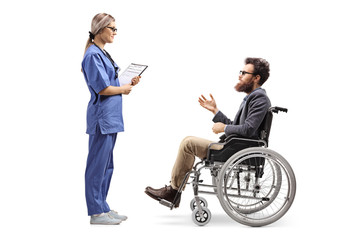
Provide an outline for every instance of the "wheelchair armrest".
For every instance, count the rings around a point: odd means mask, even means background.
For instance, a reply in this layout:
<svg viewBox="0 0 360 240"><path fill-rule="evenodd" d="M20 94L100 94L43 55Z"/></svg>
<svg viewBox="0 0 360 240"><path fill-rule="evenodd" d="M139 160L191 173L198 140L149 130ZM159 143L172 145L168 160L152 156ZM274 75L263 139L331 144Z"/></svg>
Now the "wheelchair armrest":
<svg viewBox="0 0 360 240"><path fill-rule="evenodd" d="M223 144L228 145L229 145L233 144L237 142L245 142L249 144L250 145L252 145L256 143L259 146L263 146L267 147L267 145L266 141L257 139L243 138L240 137L235 135L236 136L234 136L230 138Z"/></svg>
<svg viewBox="0 0 360 240"><path fill-rule="evenodd" d="M240 141L252 143L255 142L262 144L266 147L267 147L267 145L266 141L262 140L255 139L243 138L241 136L234 134L232 134L228 136L227 137L224 133L221 137L220 135L220 139L219 143L224 143L225 145L233 143L231 142L234 141Z"/></svg>
<svg viewBox="0 0 360 240"><path fill-rule="evenodd" d="M240 136L235 134L232 134L230 135L225 138L225 142L229 142L231 139L236 138L234 139L239 138L240 138Z"/></svg>
<svg viewBox="0 0 360 240"><path fill-rule="evenodd" d="M232 138L236 137L240 137L239 136L235 134L230 134L232 135L227 136L224 134L219 137L219 140L220 138L219 143L223 143L228 141Z"/></svg>
<svg viewBox="0 0 360 240"><path fill-rule="evenodd" d="M267 147L267 145L266 141L262 140L254 139L242 138L237 135L231 135L224 139L224 142L214 143L209 144L207 156L207 160L210 162L218 161L219 162L224 162L235 153L243 149L251 147L258 147L260 146ZM218 145L222 146L221 149L216 149L211 146Z"/></svg>

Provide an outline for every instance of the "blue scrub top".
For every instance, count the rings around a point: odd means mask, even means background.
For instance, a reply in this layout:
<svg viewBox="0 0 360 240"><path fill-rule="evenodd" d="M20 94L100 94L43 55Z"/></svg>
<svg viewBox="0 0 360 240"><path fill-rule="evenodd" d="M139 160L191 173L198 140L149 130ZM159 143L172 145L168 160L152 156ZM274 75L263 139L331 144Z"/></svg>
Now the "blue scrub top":
<svg viewBox="0 0 360 240"><path fill-rule="evenodd" d="M86 134L95 134L97 125L98 126L102 134L108 134L125 131L124 130L122 111L122 94L110 96L99 95L99 92L109 86L120 86L118 78L115 78L115 70L110 60L106 56L104 52L95 45L91 45L87 50L82 61L82 68L85 79L91 94L91 98L88 104L87 113L87 127ZM114 65L118 67L115 62Z"/></svg>

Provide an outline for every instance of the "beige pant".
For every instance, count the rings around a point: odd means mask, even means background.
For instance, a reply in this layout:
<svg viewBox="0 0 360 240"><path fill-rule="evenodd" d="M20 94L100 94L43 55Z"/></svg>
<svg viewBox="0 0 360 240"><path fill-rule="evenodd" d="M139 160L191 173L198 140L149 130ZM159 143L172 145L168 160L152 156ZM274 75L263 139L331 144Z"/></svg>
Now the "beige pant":
<svg viewBox="0 0 360 240"><path fill-rule="evenodd" d="M187 172L191 171L195 160L195 156L201 159L206 158L209 145L212 141L201 138L189 136L189 137L184 138L180 145L176 161L174 165L172 170L171 183L172 188L177 190L179 189L184 178ZM213 145L211 149L221 149L223 145Z"/></svg>

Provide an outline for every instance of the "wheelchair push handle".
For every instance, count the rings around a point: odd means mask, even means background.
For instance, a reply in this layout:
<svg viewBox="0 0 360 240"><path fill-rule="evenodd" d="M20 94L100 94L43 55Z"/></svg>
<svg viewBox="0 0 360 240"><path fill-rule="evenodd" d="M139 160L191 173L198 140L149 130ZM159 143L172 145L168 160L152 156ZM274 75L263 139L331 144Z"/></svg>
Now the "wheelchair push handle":
<svg viewBox="0 0 360 240"><path fill-rule="evenodd" d="M275 106L275 107L270 108L271 111L275 113L278 113L279 111L287 113L288 111L288 109L286 108L279 107Z"/></svg>

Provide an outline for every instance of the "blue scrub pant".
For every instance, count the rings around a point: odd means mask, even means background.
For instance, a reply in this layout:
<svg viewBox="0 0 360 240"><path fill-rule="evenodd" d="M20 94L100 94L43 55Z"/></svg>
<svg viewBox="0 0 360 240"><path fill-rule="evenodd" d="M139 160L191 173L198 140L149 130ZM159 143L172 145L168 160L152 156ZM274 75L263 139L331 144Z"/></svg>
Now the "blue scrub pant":
<svg viewBox="0 0 360 240"><path fill-rule="evenodd" d="M85 185L86 199L88 211L88 215L98 214L111 211L108 204L107 205L106 199L108 192L113 171L113 152L114 146L116 141L117 133L109 134L102 134L98 128L96 133L89 136L89 152L88 156L86 169L85 174Z"/></svg>

